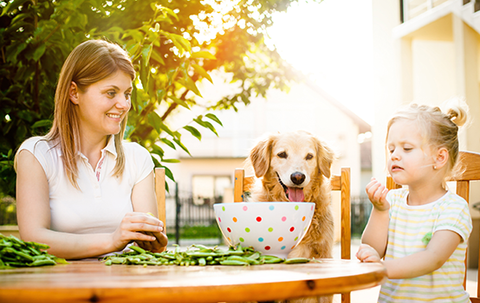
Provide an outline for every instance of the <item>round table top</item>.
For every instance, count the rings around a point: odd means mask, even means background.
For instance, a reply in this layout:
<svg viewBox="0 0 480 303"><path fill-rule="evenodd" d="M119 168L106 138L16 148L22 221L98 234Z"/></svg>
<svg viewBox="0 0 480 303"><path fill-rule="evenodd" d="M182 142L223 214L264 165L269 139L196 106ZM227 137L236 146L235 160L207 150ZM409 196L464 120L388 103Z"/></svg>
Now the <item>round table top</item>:
<svg viewBox="0 0 480 303"><path fill-rule="evenodd" d="M324 259L304 264L269 264L250 266L157 266L119 265L107 266L96 260L72 261L68 264L33 268L21 268L0 270L0 302L18 302L22 301L37 302L67 302L71 301L106 302L150 302L208 302L231 301L261 301L343 293L376 286L381 284L387 275L382 263L364 263L354 260Z"/></svg>

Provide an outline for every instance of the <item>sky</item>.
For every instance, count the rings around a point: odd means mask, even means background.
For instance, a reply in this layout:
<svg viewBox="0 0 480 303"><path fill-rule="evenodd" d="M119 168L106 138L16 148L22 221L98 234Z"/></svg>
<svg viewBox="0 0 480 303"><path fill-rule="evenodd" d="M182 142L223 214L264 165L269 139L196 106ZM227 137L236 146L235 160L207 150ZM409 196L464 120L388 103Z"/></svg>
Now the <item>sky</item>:
<svg viewBox="0 0 480 303"><path fill-rule="evenodd" d="M299 3L293 4L286 13L278 13L273 17L274 25L267 31L271 39L269 43L273 43L282 57L296 69L309 76L313 82L333 97L344 104L368 123L373 124L372 75L372 39L371 16L371 0L325 0L320 3L306 3L300 0Z"/></svg>

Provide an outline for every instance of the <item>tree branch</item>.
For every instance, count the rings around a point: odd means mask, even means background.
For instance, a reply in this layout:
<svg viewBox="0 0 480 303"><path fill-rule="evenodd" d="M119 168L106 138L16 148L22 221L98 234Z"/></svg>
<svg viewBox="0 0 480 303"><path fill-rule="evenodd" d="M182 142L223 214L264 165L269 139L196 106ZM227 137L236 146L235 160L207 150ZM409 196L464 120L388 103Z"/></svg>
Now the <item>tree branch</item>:
<svg viewBox="0 0 480 303"><path fill-rule="evenodd" d="M163 122L168 116L178 105L178 104L174 102L174 103L171 104L162 117L161 118ZM185 101L185 98L189 91L188 88L182 95L179 99L182 99L180 100Z"/></svg>

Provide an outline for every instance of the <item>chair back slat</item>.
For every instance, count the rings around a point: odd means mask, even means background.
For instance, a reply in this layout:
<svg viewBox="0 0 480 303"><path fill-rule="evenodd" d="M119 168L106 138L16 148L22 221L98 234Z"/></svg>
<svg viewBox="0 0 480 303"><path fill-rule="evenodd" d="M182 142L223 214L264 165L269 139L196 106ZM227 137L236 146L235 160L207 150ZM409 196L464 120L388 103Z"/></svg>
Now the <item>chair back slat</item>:
<svg viewBox="0 0 480 303"><path fill-rule="evenodd" d="M158 217L164 224L165 234L166 232L166 203L165 176L165 169L163 168L157 168L159 167L155 168L155 188L157 207Z"/></svg>

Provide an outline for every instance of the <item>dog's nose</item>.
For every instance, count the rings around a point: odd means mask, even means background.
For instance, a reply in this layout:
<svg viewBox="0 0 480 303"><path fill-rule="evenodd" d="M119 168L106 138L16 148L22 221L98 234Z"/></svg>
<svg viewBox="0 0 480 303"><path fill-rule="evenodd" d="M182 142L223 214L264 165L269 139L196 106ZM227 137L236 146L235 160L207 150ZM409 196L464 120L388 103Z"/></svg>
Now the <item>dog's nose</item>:
<svg viewBox="0 0 480 303"><path fill-rule="evenodd" d="M291 180L294 184L298 185L303 183L305 179L305 175L303 173L297 172L295 172L291 174Z"/></svg>

